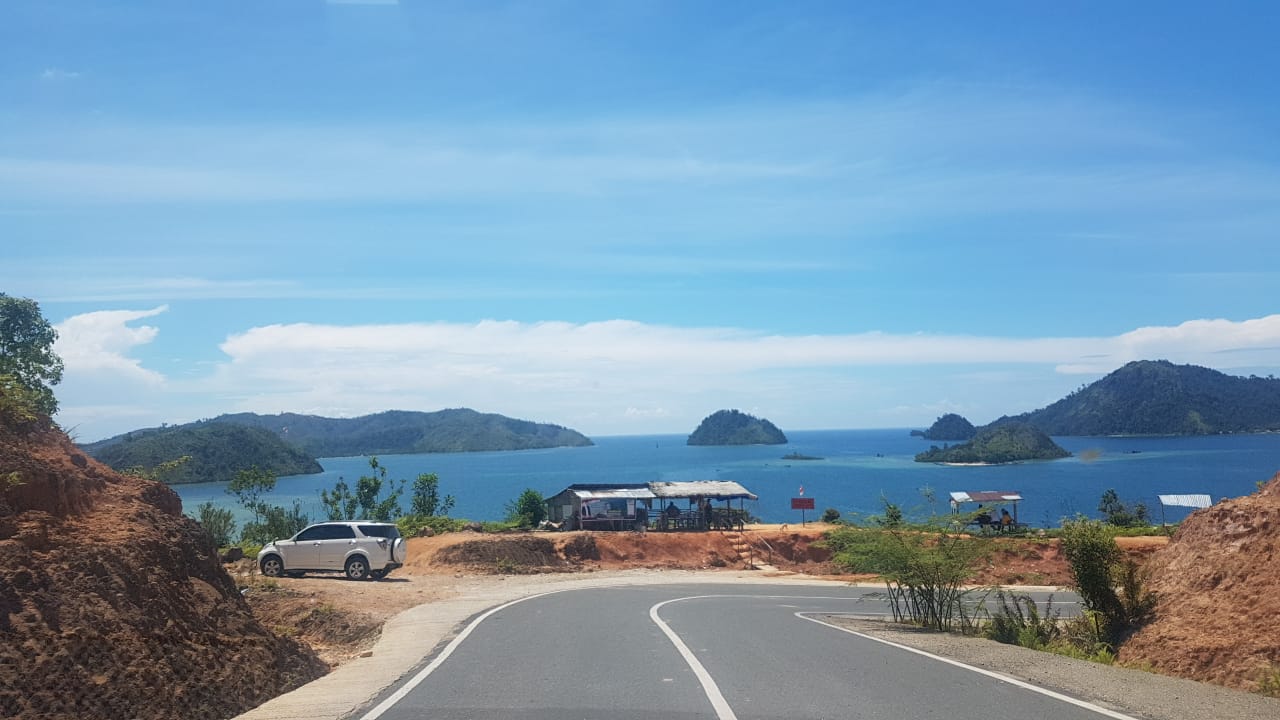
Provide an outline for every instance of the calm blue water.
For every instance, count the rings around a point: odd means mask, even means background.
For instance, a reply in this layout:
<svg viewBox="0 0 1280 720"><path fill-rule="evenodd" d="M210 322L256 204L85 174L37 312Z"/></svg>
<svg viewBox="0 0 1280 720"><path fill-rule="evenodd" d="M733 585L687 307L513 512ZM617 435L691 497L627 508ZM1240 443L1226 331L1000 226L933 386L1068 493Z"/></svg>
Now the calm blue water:
<svg viewBox="0 0 1280 720"><path fill-rule="evenodd" d="M442 492L458 499L451 516L480 520L500 520L506 503L528 487L550 496L570 484L718 479L738 481L761 498L746 506L766 522L799 522L799 512L790 510L790 500L802 485L819 510L832 506L846 515L879 514L883 497L918 515L930 512L922 491L931 488L939 499L937 509L944 513L950 490L1015 490L1027 498L1019 506L1019 520L1038 526L1056 525L1065 516L1083 513L1095 516L1100 495L1114 487L1124 500L1145 502L1158 522L1157 493L1207 493L1216 499L1247 494L1280 470L1280 434L1171 438L1054 438L1075 456L1062 460L987 467L947 467L913 462L912 457L934 443L909 436L906 429L795 431L786 446L688 447L685 435L595 437L596 447L486 453L387 455L379 458L391 477L411 481L421 472L436 472ZM320 458L324 473L280 478L270 501L287 506L296 498L313 518L321 518L319 491L344 478L350 483L369 470L365 457ZM189 512L205 500L240 511L221 483L174 486ZM825 459L818 461L788 461L781 458L792 451ZM1182 519L1187 510L1169 508L1168 520Z"/></svg>

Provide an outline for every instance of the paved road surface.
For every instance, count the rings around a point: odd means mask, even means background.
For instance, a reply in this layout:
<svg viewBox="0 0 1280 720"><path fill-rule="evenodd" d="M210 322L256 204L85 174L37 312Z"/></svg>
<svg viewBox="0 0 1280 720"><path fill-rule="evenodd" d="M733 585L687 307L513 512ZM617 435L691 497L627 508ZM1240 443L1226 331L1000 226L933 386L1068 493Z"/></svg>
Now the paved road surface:
<svg viewBox="0 0 1280 720"><path fill-rule="evenodd" d="M418 672L363 716L363 720L405 720L427 718L486 720L497 718L647 720L661 718L722 720L768 718L948 718L1088 720L1125 716L1037 692L1033 689L820 623L824 614L884 614L888 608L866 588L787 588L776 585L668 585L580 590L540 595L484 613Z"/></svg>

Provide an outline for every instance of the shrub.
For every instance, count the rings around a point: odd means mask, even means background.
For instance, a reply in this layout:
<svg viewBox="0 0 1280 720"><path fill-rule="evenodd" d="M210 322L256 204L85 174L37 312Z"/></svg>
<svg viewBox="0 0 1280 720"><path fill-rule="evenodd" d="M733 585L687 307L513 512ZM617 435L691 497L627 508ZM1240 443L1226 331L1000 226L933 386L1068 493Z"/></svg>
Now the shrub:
<svg viewBox="0 0 1280 720"><path fill-rule="evenodd" d="M416 537L420 535L423 528L430 528L434 533L459 532L467 524L466 520L450 518L442 515L409 515L399 518L396 522L400 534L404 537Z"/></svg>
<svg viewBox="0 0 1280 720"><path fill-rule="evenodd" d="M506 508L507 514L506 519L508 523L513 523L519 527L528 528L537 527L546 517L546 506L543 496L536 490L530 488L525 490L514 500L507 504Z"/></svg>
<svg viewBox="0 0 1280 720"><path fill-rule="evenodd" d="M840 521L840 512L835 508L828 507L824 510L821 517L821 521L827 523L836 523Z"/></svg>
<svg viewBox="0 0 1280 720"><path fill-rule="evenodd" d="M992 616L984 632L986 637L1006 644L1013 644L1034 649L1042 649L1060 638L1059 620L1060 612L1053 609L1053 600L1051 595L1042 616L1034 600L1031 596L1007 594L1003 591L997 591L997 600L1000 606L998 611Z"/></svg>
<svg viewBox="0 0 1280 720"><path fill-rule="evenodd" d="M1261 671L1259 677L1257 692L1265 696L1271 697L1280 698L1280 664L1273 663Z"/></svg>
<svg viewBox="0 0 1280 720"><path fill-rule="evenodd" d="M197 506L195 519L209 536L215 547L221 548L230 546L236 525L233 514L230 510L216 507L213 502L206 502Z"/></svg>
<svg viewBox="0 0 1280 720"><path fill-rule="evenodd" d="M1080 594L1085 608L1091 611L1101 637L1113 647L1150 618L1154 610L1156 598L1147 588L1145 575L1133 561L1123 561L1111 531L1101 522L1081 518L1063 523L1062 534L1062 551L1070 565L1075 588Z"/></svg>
<svg viewBox="0 0 1280 720"><path fill-rule="evenodd" d="M456 499L451 495L439 496L439 477L434 473L422 473L415 479L411 501L411 511L413 515L424 516L446 516L453 507Z"/></svg>

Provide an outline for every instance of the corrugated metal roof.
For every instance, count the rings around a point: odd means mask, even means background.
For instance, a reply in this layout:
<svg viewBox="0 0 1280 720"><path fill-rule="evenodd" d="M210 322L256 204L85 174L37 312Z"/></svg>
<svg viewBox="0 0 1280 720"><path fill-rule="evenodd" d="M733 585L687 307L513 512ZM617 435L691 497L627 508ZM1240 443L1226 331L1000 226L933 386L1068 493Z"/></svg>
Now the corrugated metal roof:
<svg viewBox="0 0 1280 720"><path fill-rule="evenodd" d="M744 498L754 500L759 499L736 481L710 481L653 482L648 485L657 497L666 498L707 497L719 499Z"/></svg>
<svg viewBox="0 0 1280 720"><path fill-rule="evenodd" d="M951 498L956 502L1010 502L1024 500L1018 491L958 491L950 493Z"/></svg>
<svg viewBox="0 0 1280 720"><path fill-rule="evenodd" d="M1180 506L1198 508L1209 508L1212 504L1212 500L1210 496L1206 494L1187 494L1165 495L1157 495L1161 503L1167 506Z"/></svg>
<svg viewBox="0 0 1280 720"><path fill-rule="evenodd" d="M647 487L608 487L580 488L572 487L567 490L583 500L602 499L652 499L657 496Z"/></svg>

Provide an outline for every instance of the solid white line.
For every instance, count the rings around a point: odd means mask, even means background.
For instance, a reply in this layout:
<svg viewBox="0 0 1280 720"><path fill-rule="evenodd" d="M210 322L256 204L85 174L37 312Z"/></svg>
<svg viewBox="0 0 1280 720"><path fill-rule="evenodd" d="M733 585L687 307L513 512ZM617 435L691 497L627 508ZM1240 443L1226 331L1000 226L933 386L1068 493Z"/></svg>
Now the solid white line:
<svg viewBox="0 0 1280 720"><path fill-rule="evenodd" d="M360 718L360 720L376 720L407 695L443 664L480 623L500 611L522 602L562 592L570 592L571 588L540 593L520 598L495 607L483 613L470 623L443 649L439 655L400 688Z"/></svg>
<svg viewBox="0 0 1280 720"><path fill-rule="evenodd" d="M1138 720L1137 718L1104 708L1097 705L1028 683L1006 675L974 666L912 647L862 633L813 618L802 612L798 612L793 614L798 618L916 654L944 663L968 670L1003 682L1068 703L1117 720Z"/></svg>
<svg viewBox="0 0 1280 720"><path fill-rule="evenodd" d="M714 709L719 720L737 720L736 715L723 696L713 679L693 653L675 632L659 617L658 610L669 603L715 596L690 596L661 602L651 607L649 613L651 619L663 632L673 644L697 677Z"/></svg>

